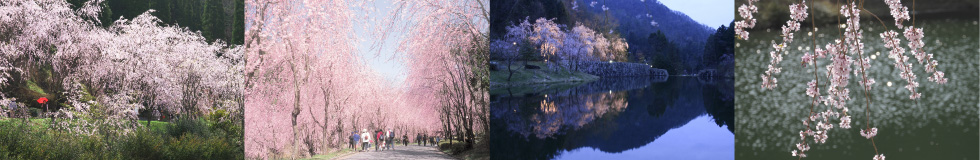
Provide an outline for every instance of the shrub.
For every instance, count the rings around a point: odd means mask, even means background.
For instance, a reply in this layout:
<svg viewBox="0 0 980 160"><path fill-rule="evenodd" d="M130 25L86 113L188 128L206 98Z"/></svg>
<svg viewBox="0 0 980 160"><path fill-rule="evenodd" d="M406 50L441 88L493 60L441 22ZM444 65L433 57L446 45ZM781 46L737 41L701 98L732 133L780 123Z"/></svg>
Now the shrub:
<svg viewBox="0 0 980 160"><path fill-rule="evenodd" d="M168 128L167 135L171 136L168 153L168 157L174 159L244 159L244 148L240 142L242 133L241 125L236 125L228 121L213 123L203 119L179 118ZM218 117L227 116L226 114L217 116ZM213 113L211 117L215 117Z"/></svg>
<svg viewBox="0 0 980 160"><path fill-rule="evenodd" d="M106 152L105 143L102 137L95 135L76 135L64 132L52 130L45 128L31 126L30 124L26 125L21 121L7 121L0 124L0 159L120 159L114 152Z"/></svg>
<svg viewBox="0 0 980 160"><path fill-rule="evenodd" d="M448 150L448 153L452 155L457 155L461 153L466 150L466 143L464 142L455 142L451 144L449 143L445 143L439 144L439 150L445 151Z"/></svg>
<svg viewBox="0 0 980 160"><path fill-rule="evenodd" d="M167 146L167 141L159 134L155 134L151 131L146 129L141 129L128 136L120 143L119 147L121 151L126 157L130 157L136 159L163 159L168 146Z"/></svg>
<svg viewBox="0 0 980 160"><path fill-rule="evenodd" d="M244 159L244 152L240 137L234 138L234 135L239 135L243 133L229 134L214 127L209 127L207 119L180 119L169 125L167 131L153 131L146 128L138 129L130 134L115 136L107 136L99 134L91 135L77 135L63 131L40 127L41 124L33 123L26 124L19 120L8 119L0 122L0 159ZM240 128L240 126L233 126L228 128Z"/></svg>
<svg viewBox="0 0 980 160"><path fill-rule="evenodd" d="M171 123L173 124L169 126L167 132L171 137L180 137L185 134L193 134L205 137L209 137L212 135L208 125L205 120L200 120L191 118L187 118L184 116L182 116Z"/></svg>
<svg viewBox="0 0 980 160"><path fill-rule="evenodd" d="M236 147L229 143L225 137L212 137L206 138L191 134L186 134L177 139L172 139L172 145L171 143L168 157L172 159L244 159L244 154L241 147Z"/></svg>

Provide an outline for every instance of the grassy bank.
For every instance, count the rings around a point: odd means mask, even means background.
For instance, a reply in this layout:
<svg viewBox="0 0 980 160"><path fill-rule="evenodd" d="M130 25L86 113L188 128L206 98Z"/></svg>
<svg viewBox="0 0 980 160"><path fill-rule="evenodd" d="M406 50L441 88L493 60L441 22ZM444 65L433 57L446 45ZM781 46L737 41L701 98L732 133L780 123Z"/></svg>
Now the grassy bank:
<svg viewBox="0 0 980 160"><path fill-rule="evenodd" d="M525 68L524 62L518 61L513 62L510 66L513 73L508 82L508 77L510 73L507 68L507 62L496 61L498 70L494 71L490 71L490 77L491 85L495 87L507 87L540 84L565 83L569 83L586 82L598 80L598 76L576 71L564 70L565 69L555 71L547 69L546 68L545 62L537 61L528 62L527 64L542 67L539 69L529 69Z"/></svg>
<svg viewBox="0 0 980 160"><path fill-rule="evenodd" d="M243 159L244 155L241 140L241 128L234 125L227 125L223 122L215 122L205 119L179 119L171 123L154 121L146 128L146 121L142 121L136 129L124 134L115 134L106 131L111 129L99 129L91 134L76 134L69 131L50 128L50 119L31 119L26 123L21 119L0 119L0 159Z"/></svg>
<svg viewBox="0 0 980 160"><path fill-rule="evenodd" d="M457 141L452 141L452 145L450 145L450 141L441 141L438 145L438 149L445 154L450 155L457 159L470 160L486 160L490 158L489 151L489 145L480 143L486 143L482 140L478 139L474 148L468 150L464 150L465 142Z"/></svg>
<svg viewBox="0 0 980 160"><path fill-rule="evenodd" d="M344 148L343 149L337 150L331 152L325 153L327 154L316 155L312 157L303 159L304 160L323 160L336 159L345 156L355 153L352 149Z"/></svg>

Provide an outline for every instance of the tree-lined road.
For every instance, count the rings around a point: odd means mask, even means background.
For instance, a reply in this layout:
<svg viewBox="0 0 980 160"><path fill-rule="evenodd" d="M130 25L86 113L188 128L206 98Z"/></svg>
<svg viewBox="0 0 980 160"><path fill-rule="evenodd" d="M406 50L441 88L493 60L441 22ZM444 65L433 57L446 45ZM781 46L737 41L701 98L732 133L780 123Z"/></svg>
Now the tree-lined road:
<svg viewBox="0 0 980 160"><path fill-rule="evenodd" d="M436 159L449 160L454 158L447 155L439 151L434 147L428 146L418 146L411 145L407 146L396 146L394 150L374 151L373 149L369 151L356 153L339 159L346 160L377 160L381 159L390 160L406 160L429 159Z"/></svg>

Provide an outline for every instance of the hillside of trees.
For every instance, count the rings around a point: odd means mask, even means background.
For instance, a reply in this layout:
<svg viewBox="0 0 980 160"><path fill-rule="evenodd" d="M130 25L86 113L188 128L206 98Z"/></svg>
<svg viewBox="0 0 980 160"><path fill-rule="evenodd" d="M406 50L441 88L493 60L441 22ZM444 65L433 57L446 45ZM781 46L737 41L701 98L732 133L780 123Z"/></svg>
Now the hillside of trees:
<svg viewBox="0 0 980 160"><path fill-rule="evenodd" d="M491 39L507 39L508 26L519 25L522 21L543 18L551 20L556 24L571 27L581 25L612 39L624 38L628 45L628 51L619 56L628 58L619 61L625 61L650 64L658 68L666 69L672 74L691 74L707 67L713 67L722 60L721 56L726 53L732 54L732 37L726 38L720 35L732 34L730 27L721 26L716 30L711 27L698 23L683 13L671 9L657 1L596 1L595 5L590 4L594 1L576 0L546 0L532 1L510 0L491 1L490 32ZM541 60L536 56L520 56L525 60ZM507 56L494 55L490 58L500 60ZM604 11L601 6L609 7ZM720 34L711 38L714 34Z"/></svg>

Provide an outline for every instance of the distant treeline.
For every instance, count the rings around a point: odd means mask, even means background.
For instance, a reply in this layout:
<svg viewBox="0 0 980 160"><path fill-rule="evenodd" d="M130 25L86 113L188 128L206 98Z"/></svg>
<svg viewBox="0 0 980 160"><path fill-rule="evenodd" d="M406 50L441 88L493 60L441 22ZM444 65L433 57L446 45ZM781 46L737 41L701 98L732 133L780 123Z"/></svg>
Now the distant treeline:
<svg viewBox="0 0 980 160"><path fill-rule="evenodd" d="M666 69L673 74L686 70L693 73L701 69L719 69L725 72L733 69L725 63L732 63L734 56L734 28L730 27L733 23L728 26L721 26L705 40L704 44L703 53L698 59L690 59L691 55L683 50L677 42L669 39L663 32L659 31L650 34L647 38L647 47L652 49L641 57L656 68Z"/></svg>
<svg viewBox="0 0 980 160"><path fill-rule="evenodd" d="M151 14L157 17L164 23L170 25L177 25L181 27L186 27L193 31L199 31L209 42L213 42L217 39L221 39L230 45L233 44L243 44L244 40L244 0L106 0L102 3L103 9L99 19L104 27L121 18L131 19L151 9L156 11ZM68 0L74 9L79 7L89 0Z"/></svg>

